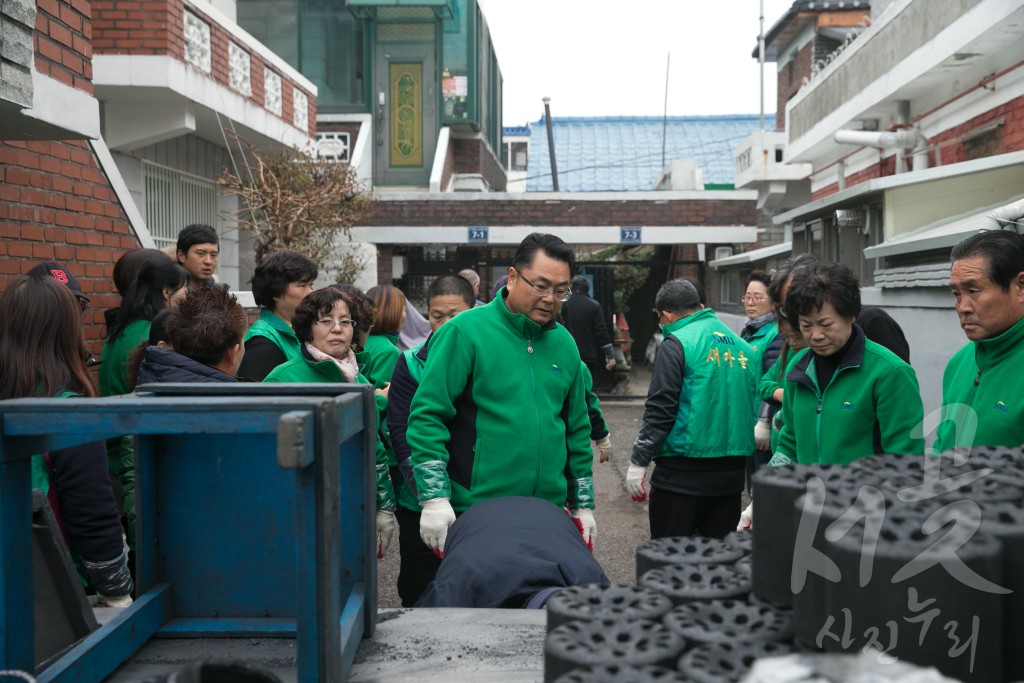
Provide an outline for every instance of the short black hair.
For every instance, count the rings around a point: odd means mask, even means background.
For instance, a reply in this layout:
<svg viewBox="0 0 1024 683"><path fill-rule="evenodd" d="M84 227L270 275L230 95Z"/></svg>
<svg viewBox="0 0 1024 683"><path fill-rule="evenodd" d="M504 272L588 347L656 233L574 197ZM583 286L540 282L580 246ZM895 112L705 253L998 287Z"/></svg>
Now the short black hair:
<svg viewBox="0 0 1024 683"><path fill-rule="evenodd" d="M271 253L255 268L254 274L250 282L255 302L260 307L272 310L275 308L275 299L283 294L291 283L299 283L312 282L318 275L318 266L313 260L298 252L284 250Z"/></svg>
<svg viewBox="0 0 1024 683"><path fill-rule="evenodd" d="M219 238L215 230L212 226L204 224L191 224L182 229L179 233L176 246L177 250L187 255L190 248L197 244L213 243L219 245Z"/></svg>
<svg viewBox="0 0 1024 683"><path fill-rule="evenodd" d="M706 292L702 282L698 279L693 277L686 276L678 278L679 279L688 282L693 285L698 294L700 305L707 305Z"/></svg>
<svg viewBox="0 0 1024 683"><path fill-rule="evenodd" d="M577 293L588 294L590 287L589 281L585 276L579 275L572 278L571 283L571 289L574 294Z"/></svg>
<svg viewBox="0 0 1024 683"><path fill-rule="evenodd" d="M187 293L167 317L165 324L166 333L175 351L196 361L211 366L220 362L232 347L242 342L248 323L248 319L244 309L233 295L218 287L198 287Z"/></svg>
<svg viewBox="0 0 1024 683"><path fill-rule="evenodd" d="M472 308L476 301L471 283L463 276L450 273L435 278L428 287L426 294L428 306L433 298L441 296L456 296L461 297L468 307Z"/></svg>
<svg viewBox="0 0 1024 683"><path fill-rule="evenodd" d="M1024 237L1011 230L986 230L964 239L954 247L951 253L951 261L955 262L959 260L976 257L985 258L987 275L991 280L1002 288L1004 292L1008 292L1012 282L1024 269Z"/></svg>
<svg viewBox="0 0 1024 683"><path fill-rule="evenodd" d="M657 293L655 300L655 310L660 311L666 311L674 313L680 313L692 310L700 306L700 299L697 291L691 282L681 279L675 279L664 283Z"/></svg>
<svg viewBox="0 0 1024 683"><path fill-rule="evenodd" d="M830 303L839 315L846 317L859 317L861 309L861 300L858 280L850 268L840 263L826 262L819 262L812 265L802 266L794 270L784 306L787 319L795 322L800 315L807 315L819 309L826 303Z"/></svg>
<svg viewBox="0 0 1024 683"><path fill-rule="evenodd" d="M536 253L541 250L550 258L567 263L571 274L575 264L573 251L565 241L555 235L535 232L528 235L522 241L516 251L513 260L513 267L517 269L526 268L532 266Z"/></svg>
<svg viewBox="0 0 1024 683"><path fill-rule="evenodd" d="M780 263L772 275L768 287L768 294L772 301L777 306L781 306L783 302L781 294L786 283L797 269L817 263L818 259L813 254L807 253L803 253L792 257Z"/></svg>
<svg viewBox="0 0 1024 683"><path fill-rule="evenodd" d="M353 331L353 342L360 331L366 331L372 323L372 302L368 305L360 299L366 296L362 291L351 285L335 286L331 285L315 291L306 296L296 309L292 321L293 329L298 339L303 342L312 342L312 327L321 316L330 315L336 302L344 300L349 310L349 315L356 322ZM357 316L356 310L369 307L371 316L369 322ZM366 315L365 310L362 315Z"/></svg>

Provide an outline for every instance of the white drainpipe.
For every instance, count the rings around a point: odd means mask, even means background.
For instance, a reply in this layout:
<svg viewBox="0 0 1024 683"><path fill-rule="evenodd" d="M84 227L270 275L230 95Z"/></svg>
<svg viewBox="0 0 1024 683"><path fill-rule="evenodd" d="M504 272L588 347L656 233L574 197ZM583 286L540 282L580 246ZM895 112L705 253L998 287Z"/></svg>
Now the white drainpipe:
<svg viewBox="0 0 1024 683"><path fill-rule="evenodd" d="M913 171L922 170L928 168L927 138L916 128L905 128L894 131L885 131L879 132L843 130L837 131L834 136L834 140L838 143L885 149L901 149L913 148ZM901 173L901 168L896 170Z"/></svg>
<svg viewBox="0 0 1024 683"><path fill-rule="evenodd" d="M1024 216L1024 201L1018 201L1018 202L1001 207L989 214L984 218L980 227L983 229L1001 229L1005 227L1004 223L1013 223L1017 225L1013 226L1020 232L1018 227Z"/></svg>

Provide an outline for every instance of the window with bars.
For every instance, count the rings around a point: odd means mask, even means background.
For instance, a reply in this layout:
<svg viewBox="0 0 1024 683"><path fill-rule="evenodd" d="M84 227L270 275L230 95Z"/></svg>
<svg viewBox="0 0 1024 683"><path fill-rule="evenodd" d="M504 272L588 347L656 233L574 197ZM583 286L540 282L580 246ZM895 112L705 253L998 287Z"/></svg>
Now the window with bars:
<svg viewBox="0 0 1024 683"><path fill-rule="evenodd" d="M213 181L147 161L143 161L145 220L148 228L158 248L175 245L180 230L189 224L200 223L217 226L218 204L216 185Z"/></svg>

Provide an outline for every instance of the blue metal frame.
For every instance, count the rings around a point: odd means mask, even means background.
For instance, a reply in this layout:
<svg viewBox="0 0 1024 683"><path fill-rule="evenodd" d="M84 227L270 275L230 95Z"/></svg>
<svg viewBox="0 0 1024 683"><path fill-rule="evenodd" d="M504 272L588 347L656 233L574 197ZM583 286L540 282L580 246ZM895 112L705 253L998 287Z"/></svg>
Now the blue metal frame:
<svg viewBox="0 0 1024 683"><path fill-rule="evenodd" d="M136 435L136 481L140 529L135 603L38 673L39 681L100 681L151 637L296 636L298 681L344 680L361 637L371 634L376 613L373 478L375 413L369 386L283 397L280 384L275 396L258 389L251 395L158 396L153 394L107 399L41 399L0 401L0 668L34 671L30 469L31 454L131 433Z"/></svg>

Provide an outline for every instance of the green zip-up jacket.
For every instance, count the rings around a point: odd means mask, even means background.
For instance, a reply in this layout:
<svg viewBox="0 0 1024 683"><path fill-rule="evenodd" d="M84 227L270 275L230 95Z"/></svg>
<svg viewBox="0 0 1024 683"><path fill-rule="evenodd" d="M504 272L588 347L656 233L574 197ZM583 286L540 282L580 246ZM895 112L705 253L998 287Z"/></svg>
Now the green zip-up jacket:
<svg viewBox="0 0 1024 683"><path fill-rule="evenodd" d="M270 383L346 383L346 379L338 366L333 360L315 361L303 350L302 355L275 368L263 381ZM376 505L379 510L395 510L395 498L386 459L385 448L382 440L380 427L386 403L382 404L379 395L375 403L376 465L375 469L377 498ZM355 384L370 384L362 375L358 375Z"/></svg>
<svg viewBox="0 0 1024 683"><path fill-rule="evenodd" d="M301 344L290 325L277 315L266 309L262 309L259 317L248 329L243 339L243 343L248 341L254 337L262 336L267 338L275 344L289 361L301 357Z"/></svg>
<svg viewBox="0 0 1024 683"><path fill-rule="evenodd" d="M397 336L385 334L371 334L367 337L363 351L356 354L356 358L360 368L360 373L378 389L383 389L386 383L390 382L396 362L401 353L398 347L398 340Z"/></svg>
<svg viewBox="0 0 1024 683"><path fill-rule="evenodd" d="M133 321L126 325L121 335L115 340L107 339L102 350L102 363L99 368L99 392L101 396L112 396L130 393L131 389L128 386L128 364L131 354L138 345L149 338L151 320L139 319Z"/></svg>
<svg viewBox="0 0 1024 683"><path fill-rule="evenodd" d="M505 304L506 289L489 304L463 312L437 330L431 338L421 383L413 398L406 435L419 501L448 496L455 511L460 512L475 502L502 496L524 495L545 499L556 505L574 508L594 508L592 455L584 378L576 343L565 328L552 321L542 327L524 315L510 312Z"/></svg>
<svg viewBox="0 0 1024 683"><path fill-rule="evenodd" d="M787 374L783 400L784 424L781 428L774 462L787 459L801 463L847 464L860 458L878 453L903 454L924 454L924 445L921 430L923 410L916 374L912 367L882 346L866 339L860 326L853 327L854 339L827 387L822 392L815 376L814 354L807 348L797 355Z"/></svg>
<svg viewBox="0 0 1024 683"><path fill-rule="evenodd" d="M652 460L675 457L708 458L749 455L755 450L750 405L755 386L755 372L751 347L719 320L712 309L705 308L661 328L667 344L672 339L678 342L682 354L670 346L659 350L660 362L656 358L652 387L647 398L642 426L634 443L631 464L645 466Z"/></svg>
<svg viewBox="0 0 1024 683"><path fill-rule="evenodd" d="M782 407L779 403L775 402L774 393L777 389L784 389L786 375L793 365L799 353L787 347L781 351L779 356L774 363L764 374L761 378L758 387L758 394L762 401L770 402L777 407ZM784 423L784 416L781 410L776 410L772 416L771 448L772 453L776 452L779 434L781 427Z"/></svg>
<svg viewBox="0 0 1024 683"><path fill-rule="evenodd" d="M363 351L355 354L361 375L374 385L375 389L383 389L387 383L391 381L395 365L402 352L398 349L398 337L390 334L371 334L367 338ZM382 428L384 432L384 442L386 459L389 467L397 467L397 459L389 438L386 421L382 420ZM387 398L378 396L379 402L383 402L382 416L386 414Z"/></svg>
<svg viewBox="0 0 1024 683"><path fill-rule="evenodd" d="M1001 334L990 339L969 342L951 358L944 371L941 419L934 447L935 453L961 446L1019 446L1024 443L1024 383L1021 379L1021 371L1024 360L1024 318Z"/></svg>

